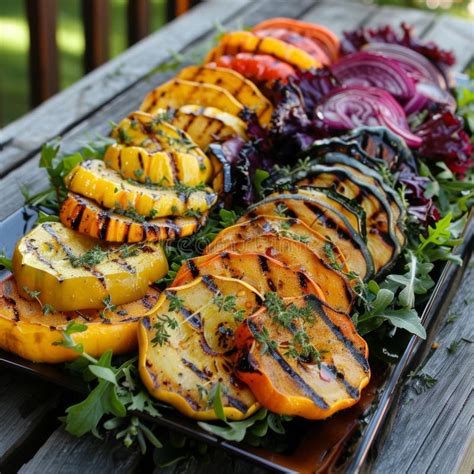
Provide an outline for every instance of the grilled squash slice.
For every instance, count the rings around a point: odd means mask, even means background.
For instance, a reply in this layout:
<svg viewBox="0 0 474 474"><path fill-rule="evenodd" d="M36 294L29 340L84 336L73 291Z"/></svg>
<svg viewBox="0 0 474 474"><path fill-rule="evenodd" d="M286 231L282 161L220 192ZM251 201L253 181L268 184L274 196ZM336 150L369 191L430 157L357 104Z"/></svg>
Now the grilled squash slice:
<svg viewBox="0 0 474 474"><path fill-rule="evenodd" d="M169 187L160 187L152 188L130 183L122 178L119 172L105 168L105 162L98 160L88 160L80 163L66 176L65 181L66 186L70 191L92 199L106 208L139 215L148 218L153 218L184 215L188 212L197 212L202 214L207 211L215 204L217 197L211 189L203 186L199 187L191 187L184 185Z"/></svg>
<svg viewBox="0 0 474 474"><path fill-rule="evenodd" d="M211 143L222 142L227 140L236 136L246 140L246 123L237 117L214 107L202 107L198 105L186 105L173 112L173 116L171 120L172 124L186 132L200 148L206 150Z"/></svg>
<svg viewBox="0 0 474 474"><path fill-rule="evenodd" d="M179 182L191 186L207 182L210 178L212 169L208 160L194 154L171 151L163 151L152 153L143 148L135 146L127 146L119 144L113 144L108 147L104 156L104 161L108 168L118 171L123 178L130 179L143 183L159 184L163 186L172 186Z"/></svg>
<svg viewBox="0 0 474 474"><path fill-rule="evenodd" d="M305 272L298 270L293 270L279 261L265 255L247 252L243 254L223 251L217 254L203 256L188 260L184 263L176 275L173 286L178 286L187 283L193 279L203 275L220 276L239 279L250 285L262 294L271 291L277 292L282 297L286 297L304 294L315 294L321 298L325 298L321 289Z"/></svg>
<svg viewBox="0 0 474 474"><path fill-rule="evenodd" d="M327 238L337 246L343 254L351 271L356 273L361 279L366 280L371 278L374 268L372 258L362 237L350 223L346 216L325 200L304 193L286 194L280 194L276 193L251 207L248 214L242 218L252 217L258 215L281 215L298 219Z"/></svg>
<svg viewBox="0 0 474 474"><path fill-rule="evenodd" d="M208 152L214 171L214 176L212 182L212 187L216 193L220 196L231 192L233 187L232 171L232 167L226 157L223 149L220 144L212 143L214 144L209 145Z"/></svg>
<svg viewBox="0 0 474 474"><path fill-rule="evenodd" d="M268 54L273 56L277 59L283 61L300 69L304 70L322 67L321 63L304 51L275 38L269 37L261 38L249 32L241 31L226 33L221 39L218 45L209 52L204 63L212 62L222 56L229 55L235 55L242 52L261 54Z"/></svg>
<svg viewBox="0 0 474 474"><path fill-rule="evenodd" d="M298 186L335 187L336 191L351 199L355 200L365 209L367 230L367 244L374 261L374 266L377 273L384 270L391 265L401 252L401 245L397 234L397 230L389 203L384 193L375 186L369 184L366 178L357 176L357 170L349 167L336 166L314 165L311 170L311 177L299 182Z"/></svg>
<svg viewBox="0 0 474 474"><path fill-rule="evenodd" d="M217 67L201 66L190 66L181 70L177 77L179 79L216 85L225 89L231 94L248 109L255 112L262 126L267 126L270 122L273 110L272 104L260 91L257 86L237 72L231 69Z"/></svg>
<svg viewBox="0 0 474 474"><path fill-rule="evenodd" d="M236 242L241 240L245 241L267 235L276 235L282 238L286 238L304 243L307 246L330 267L339 269L347 273L350 271L343 254L337 246L320 234L299 220L294 218L286 218L273 215L259 215L251 211L242 217L236 225L229 227L220 232L209 246L205 249L204 253L219 253Z"/></svg>
<svg viewBox="0 0 474 474"><path fill-rule="evenodd" d="M20 296L14 278L10 277L0 283L0 348L34 362L59 363L70 361L80 356L77 352L55 344L63 339L60 331L64 330L71 321L86 325L88 329L84 332L76 333L72 336L75 342L83 344L84 349L89 355L99 358L105 351L112 350L114 355L131 352L137 347L137 332L138 320L146 314L157 302L159 295L157 290L149 288L141 299L130 303L116 306L113 310L87 310L62 312L43 306L36 300L29 301Z"/></svg>
<svg viewBox="0 0 474 474"><path fill-rule="evenodd" d="M198 105L204 107L215 107L239 118L246 107L241 103L225 89L215 85L177 79L173 79L151 91L145 98L140 107L142 111L153 114L163 109L178 109L185 105Z"/></svg>
<svg viewBox="0 0 474 474"><path fill-rule="evenodd" d="M149 285L166 274L168 270L168 264L161 245L151 243L134 247L98 247L95 239L80 235L58 223L43 223L35 228L18 242L13 255L13 273L17 282L20 295L26 298L36 297L44 304L52 305L55 310L70 311L86 309L103 308L107 301L115 305L126 303L139 299L147 293Z"/></svg>
<svg viewBox="0 0 474 474"><path fill-rule="evenodd" d="M249 252L253 252L268 256L281 262L290 268L295 271L301 271L307 274L321 289L327 304L340 311L348 312L352 306L353 298L353 293L346 278L339 272L333 269L327 264L314 252L304 243L272 234L263 234L259 236L245 240L238 240L231 243L221 251L230 251L242 254Z"/></svg>
<svg viewBox="0 0 474 474"><path fill-rule="evenodd" d="M261 296L250 286L237 280L221 278L217 276L203 276L186 285L165 290L153 311L152 316L142 319L139 329L139 371L143 382L151 394L157 399L170 404L187 416L202 420L213 420L218 418L214 409L211 394L219 382L224 413L228 419L239 420L249 416L260 407L250 390L235 379L231 356L234 351L234 332L242 318L249 316L261 303Z"/></svg>
<svg viewBox="0 0 474 474"><path fill-rule="evenodd" d="M324 419L336 412L353 405L359 400L362 389L369 383L370 371L367 358L368 354L367 344L357 333L348 315L335 311L311 295L294 299L288 303L293 309L300 310L304 316L283 324L283 317L269 308L263 308L242 323L235 336L238 353L236 359L236 375L250 387L259 402L268 409L276 413L299 416L311 419ZM301 345L301 339L306 339L306 352ZM308 351L309 344L314 350Z"/></svg>
<svg viewBox="0 0 474 474"><path fill-rule="evenodd" d="M107 242L134 243L146 241L153 242L181 238L194 234L204 223L207 217L170 217L147 220L137 220L102 208L89 199L69 192L60 209L60 220L66 226L82 234Z"/></svg>

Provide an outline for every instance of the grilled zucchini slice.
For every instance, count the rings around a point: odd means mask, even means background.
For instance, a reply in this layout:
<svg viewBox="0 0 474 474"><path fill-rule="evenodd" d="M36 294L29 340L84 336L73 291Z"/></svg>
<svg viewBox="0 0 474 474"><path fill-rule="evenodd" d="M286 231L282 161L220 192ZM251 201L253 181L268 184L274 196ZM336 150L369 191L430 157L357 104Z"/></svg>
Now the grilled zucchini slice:
<svg viewBox="0 0 474 474"><path fill-rule="evenodd" d="M114 355L131 352L137 348L137 330L138 322L156 303L160 293L152 288L148 288L144 296L136 301L104 310L86 310L66 312L60 312L48 306L42 306L37 300L29 301L20 296L15 279L10 277L0 283L0 349L13 353L25 359L35 362L58 363L68 362L79 357L79 352L55 344L64 340L61 333L71 321L88 326L87 330L73 335L75 343L83 345L85 352L98 359L105 351L112 350Z"/></svg>
<svg viewBox="0 0 474 474"><path fill-rule="evenodd" d="M299 220L294 218L286 218L273 215L258 215L251 211L240 219L236 225L229 227L220 232L209 246L205 249L204 253L219 253L236 242L241 240L245 241L267 235L275 235L303 243L307 246L330 267L348 273L350 269L346 262L344 255L336 245L314 230Z"/></svg>
<svg viewBox="0 0 474 474"><path fill-rule="evenodd" d="M96 240L79 234L59 223L43 223L35 228L18 242L13 255L13 273L17 282L20 295L26 298L37 296L42 304L48 304L61 311L70 311L86 309L103 308L107 303L115 305L126 303L139 299L147 293L149 285L166 274L169 269L162 245L151 243L129 247L106 246L98 248Z"/></svg>
<svg viewBox="0 0 474 474"><path fill-rule="evenodd" d="M346 278L323 261L307 244L273 234L263 234L256 237L232 242L226 247L220 251L230 251L238 253L255 252L276 259L295 271L301 271L305 273L320 287L326 302L335 309L346 312L351 309L353 301L353 293Z"/></svg>
<svg viewBox="0 0 474 474"><path fill-rule="evenodd" d="M212 170L210 161L194 154L169 151L163 151L152 153L143 148L135 146L127 146L119 144L113 144L108 147L104 156L104 162L108 168L118 171L122 177L143 183L158 184L162 186L172 186L178 183L193 186L210 181Z"/></svg>
<svg viewBox="0 0 474 474"><path fill-rule="evenodd" d="M168 217L149 220L133 218L115 213L100 207L92 201L77 194L69 192L60 209L60 220L65 226L85 235L107 242L134 243L146 241L152 242L177 239L194 234L206 222L206 215L199 217Z"/></svg>
<svg viewBox="0 0 474 474"><path fill-rule="evenodd" d="M140 107L142 111L153 114L163 109L178 109L185 105L198 105L202 107L214 107L237 117L240 117L245 108L235 97L223 88L215 85L177 79L173 79L151 91L145 98Z"/></svg>
<svg viewBox="0 0 474 474"><path fill-rule="evenodd" d="M151 394L157 399L170 404L188 417L203 420L213 420L218 418L214 409L211 395L219 382L224 413L228 419L235 420L246 418L260 408L251 391L244 385L236 382L233 372L234 332L242 318L249 316L261 303L261 296L252 287L238 280L207 275L198 278L186 285L167 289L163 293L151 316L143 318L139 327L139 371L143 382Z"/></svg>
<svg viewBox="0 0 474 474"><path fill-rule="evenodd" d="M273 108L271 103L260 91L256 85L234 70L219 67L201 66L190 66L181 70L177 77L179 79L203 83L212 84L224 88L249 110L255 112L262 126L267 126L270 122L272 116Z"/></svg>
<svg viewBox="0 0 474 474"><path fill-rule="evenodd" d="M276 193L249 208L249 216L262 215L280 215L298 219L327 238L337 246L343 254L351 271L356 273L362 280L369 280L373 274L374 266L373 261L364 239L350 223L346 216L327 201L306 193L284 194Z"/></svg>
<svg viewBox="0 0 474 474"><path fill-rule="evenodd" d="M367 344L357 333L348 315L337 312L317 299L313 294L294 299L286 303L303 311L304 317L284 325L279 320L278 315L269 309L263 308L242 323L236 333L236 343L238 350L236 368L236 375L250 387L258 400L263 406L275 413L305 417L309 419L324 419L338 411L356 404L360 397L361 391L369 382L370 374ZM300 344L302 338L297 335L306 334L306 343L313 347L312 357L305 356Z"/></svg>
<svg viewBox="0 0 474 474"><path fill-rule="evenodd" d="M186 261L177 273L172 286L178 286L187 283L193 279L205 275L220 276L239 279L252 286L261 294L271 291L277 292L282 297L293 296L303 294L315 294L319 297L324 298L321 288L304 272L291 269L279 261L265 255L249 252L242 254L224 251L218 254L202 256Z"/></svg>
<svg viewBox="0 0 474 474"><path fill-rule="evenodd" d="M77 165L65 178L66 187L71 191L93 200L108 209L114 209L124 213L142 216L146 218L154 218L172 216L183 216L190 212L204 213L214 205L217 199L216 194L209 188L204 186L192 187L184 185L178 185L171 187L148 187L126 181L121 176L119 172L107 169L104 162L100 160L86 160Z"/></svg>
<svg viewBox="0 0 474 474"><path fill-rule="evenodd" d="M185 105L172 112L172 124L186 132L196 143L201 148L205 150L212 143L216 143L223 142L229 139L238 136L246 141L246 125L244 121L237 117L213 107L202 107L198 105Z"/></svg>
<svg viewBox="0 0 474 474"><path fill-rule="evenodd" d="M222 56L229 55L233 56L241 52L260 54L267 54L303 70L314 68L320 68L322 64L304 51L275 38L269 37L261 38L249 32L241 31L237 31L224 34L218 45L209 52L204 63L210 63Z"/></svg>
<svg viewBox="0 0 474 474"><path fill-rule="evenodd" d="M366 178L357 176L357 170L351 167L316 165L311 168L311 176L296 184L300 186L335 187L337 192L357 201L365 211L367 229L367 244L374 261L374 265L376 273L387 270L401 253L401 244L397 235L397 230L389 203L382 191L375 186L368 183Z"/></svg>

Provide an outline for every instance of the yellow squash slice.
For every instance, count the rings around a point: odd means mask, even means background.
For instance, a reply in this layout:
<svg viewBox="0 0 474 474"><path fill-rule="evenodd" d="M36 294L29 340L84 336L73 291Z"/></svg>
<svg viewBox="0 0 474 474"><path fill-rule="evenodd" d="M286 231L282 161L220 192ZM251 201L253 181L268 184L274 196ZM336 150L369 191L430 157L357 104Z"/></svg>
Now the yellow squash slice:
<svg viewBox="0 0 474 474"><path fill-rule="evenodd" d="M148 288L144 296L140 299L127 304L119 305L111 310L86 310L66 312L60 312L40 304L37 300L29 301L20 296L15 279L11 277L0 283L0 348L34 362L59 363L73 360L80 355L75 351L55 344L63 340L61 333L71 321L87 326L87 331L72 334L75 343L83 345L85 352L98 359L105 351L112 350L114 355L131 352L137 348L137 330L138 322L156 303L160 293L152 288Z"/></svg>
<svg viewBox="0 0 474 474"><path fill-rule="evenodd" d="M261 296L250 286L237 280L221 278L217 276L203 276L183 286L171 288L164 291L151 315L143 318L139 327L139 370L142 380L149 391L154 397L173 406L187 416L202 420L213 420L218 418L213 406L213 394L219 385L224 413L228 419L237 420L248 417L259 408L252 393L245 385L237 382L233 374L232 354L234 347L234 332L242 319L250 315L262 302Z"/></svg>
<svg viewBox="0 0 474 474"><path fill-rule="evenodd" d="M236 375L250 387L258 400L263 406L275 413L304 417L310 419L324 419L336 412L356 404L360 397L361 391L368 383L370 379L367 344L357 333L349 316L335 311L311 295L286 301L281 311L289 311L288 305L293 305L292 315L301 310L302 316L287 325L280 312L267 306L245 320L236 332L236 344L239 351L236 358ZM306 336L306 350L301 343L301 333Z"/></svg>
<svg viewBox="0 0 474 474"><path fill-rule="evenodd" d="M241 31L237 31L224 34L218 45L209 52L205 60L206 63L212 62L221 56L228 55L232 56L242 52L271 55L280 60L304 70L321 67L321 63L304 51L294 46L288 44L278 39L270 37L261 38L249 32Z"/></svg>
<svg viewBox="0 0 474 474"><path fill-rule="evenodd" d="M326 263L305 243L273 234L262 234L257 237L244 240L236 240L220 251L230 251L240 253L253 252L265 255L280 261L294 271L301 271L307 274L321 288L325 301L334 308L340 311L348 312L352 306L353 300L353 293L347 279L339 272L333 269Z"/></svg>
<svg viewBox="0 0 474 474"><path fill-rule="evenodd" d="M262 126L267 126L270 122L273 110L271 102L262 94L256 85L234 70L219 67L201 66L190 66L185 68L178 74L177 78L180 79L202 83L214 84L225 89L230 93L241 103L250 110L255 112Z"/></svg>
<svg viewBox="0 0 474 474"><path fill-rule="evenodd" d="M146 149L150 153L165 152L171 155L173 162L177 167L173 174L176 180L184 181L189 174L186 169L191 159L188 155L193 155L198 161L200 170L203 174L202 181L207 182L213 175L212 166L208 158L186 132L170 124L166 120L170 116L160 114L155 116L137 110L125 118L113 129L111 136L116 139L119 144L130 146L135 146ZM194 165L190 168L195 169Z"/></svg>
<svg viewBox="0 0 474 474"><path fill-rule="evenodd" d="M38 298L42 304L49 304L56 310L67 311L107 307L106 302L115 305L126 303L139 299L147 293L149 285L166 274L168 270L168 264L161 244L147 243L143 245L119 247L111 246L98 247L96 240L79 234L59 223L43 223L35 228L18 242L13 255L13 273L17 282L19 294L26 298Z"/></svg>
<svg viewBox="0 0 474 474"><path fill-rule="evenodd" d="M246 125L244 121L237 117L214 107L202 107L198 105L186 105L173 112L173 116L170 120L172 124L186 132L200 148L206 150L211 143L217 143L222 142L237 136L246 140Z"/></svg>
<svg viewBox="0 0 474 474"><path fill-rule="evenodd" d="M142 147L113 144L108 147L104 156L104 161L108 167L119 172L122 177L144 183L158 184L162 186L172 186L178 183L192 186L208 181L210 177L211 167L210 163L204 164L204 160L195 154L165 151L151 153Z"/></svg>
<svg viewBox="0 0 474 474"><path fill-rule="evenodd" d="M205 213L215 204L217 197L211 189L203 186L191 187L184 185L169 187L160 187L152 188L131 183L123 179L119 172L107 168L102 160L88 160L80 163L66 176L65 181L66 187L71 191L93 200L108 209L113 209L130 214L136 214L149 218L154 218L172 216L182 216L190 212Z"/></svg>
<svg viewBox="0 0 474 474"><path fill-rule="evenodd" d="M133 243L147 241L152 242L177 239L194 234L206 222L206 216L198 217L168 217L149 220L133 218L115 213L100 207L92 201L77 194L69 192L60 209L60 220L64 225L85 235L108 242Z"/></svg>
<svg viewBox="0 0 474 474"><path fill-rule="evenodd" d="M151 91L145 98L140 107L142 111L153 114L163 109L178 109L182 106L187 105L198 105L204 107L214 107L235 116L240 117L245 108L241 103L224 88L211 84L207 84L177 79L173 79Z"/></svg>

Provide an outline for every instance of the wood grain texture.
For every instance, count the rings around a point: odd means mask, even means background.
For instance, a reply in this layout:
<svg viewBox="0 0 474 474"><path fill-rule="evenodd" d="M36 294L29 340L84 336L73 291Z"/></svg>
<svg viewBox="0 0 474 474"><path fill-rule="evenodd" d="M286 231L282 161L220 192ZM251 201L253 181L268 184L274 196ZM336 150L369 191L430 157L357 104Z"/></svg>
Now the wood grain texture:
<svg viewBox="0 0 474 474"><path fill-rule="evenodd" d="M117 474L125 474L137 472L140 456L138 452L125 449L122 444L109 434L102 440L89 436L82 438L77 438L69 434L61 426L48 439L30 461L18 471L22 474L30 474L45 473L54 474L58 473L65 474L86 473Z"/></svg>
<svg viewBox="0 0 474 474"><path fill-rule="evenodd" d="M3 158L3 150L0 154L0 178L20 163L26 161L45 142L68 131L72 127L118 95L130 88L152 69L170 57L170 50L178 52L191 43L215 28L215 22L223 22L247 5L251 0L234 0L230 2L222 0L209 0L193 9L127 50L119 56L98 68L67 89L53 97L28 114L4 128L0 135L0 143L10 142L8 146L16 146L29 152Z"/></svg>
<svg viewBox="0 0 474 474"><path fill-rule="evenodd" d="M0 418L1 422L0 437L0 473L15 472L19 462L20 457L27 457L29 453L33 453L41 444L43 440L41 433L46 437L51 426L58 423L54 413L59 397L59 390L54 390L51 385L40 382L32 382L30 378L2 370L0 374Z"/></svg>
<svg viewBox="0 0 474 474"><path fill-rule="evenodd" d="M406 382L397 407L397 414L392 424L390 432L378 450L379 454L373 465L373 474L383 474L389 472L440 473L457 472L456 467L462 468L459 472L470 472L474 467L474 458L469 458L469 447L472 453L474 430L473 416L474 410L473 380L474 366L474 295L472 291L474 284L474 257L464 275L457 294L444 318L444 323L435 338L437 348L431 350L420 371L438 380L431 389L418 393L422 387L419 377L409 378ZM459 344L455 353L450 353L449 349L454 344Z"/></svg>

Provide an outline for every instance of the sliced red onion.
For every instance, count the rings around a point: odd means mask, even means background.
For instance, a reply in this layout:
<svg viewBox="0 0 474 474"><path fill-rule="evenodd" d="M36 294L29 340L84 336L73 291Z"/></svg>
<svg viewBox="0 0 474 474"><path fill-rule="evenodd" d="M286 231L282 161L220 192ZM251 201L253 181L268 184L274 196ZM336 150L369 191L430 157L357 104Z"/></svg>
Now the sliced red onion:
<svg viewBox="0 0 474 474"><path fill-rule="evenodd" d="M410 147L419 147L422 143L422 139L411 132L409 128L405 113L399 103L386 91L373 87L355 86L333 89L316 108L316 115L328 126L336 130L349 130L362 125L371 126L385 126L405 140Z"/></svg>
<svg viewBox="0 0 474 474"><path fill-rule="evenodd" d="M379 54L364 52L359 52L346 56L331 68L334 75L342 84L349 86L358 85L356 86L375 87L385 90L400 101L405 102L411 99L416 91L414 80L407 74L397 61L385 57Z"/></svg>
<svg viewBox="0 0 474 474"><path fill-rule="evenodd" d="M447 90L448 86L442 72L425 57L412 49L397 44L383 43L369 43L364 46L363 50L373 53L379 53L385 57L396 60L400 65L415 82L426 82L435 84L443 90Z"/></svg>

